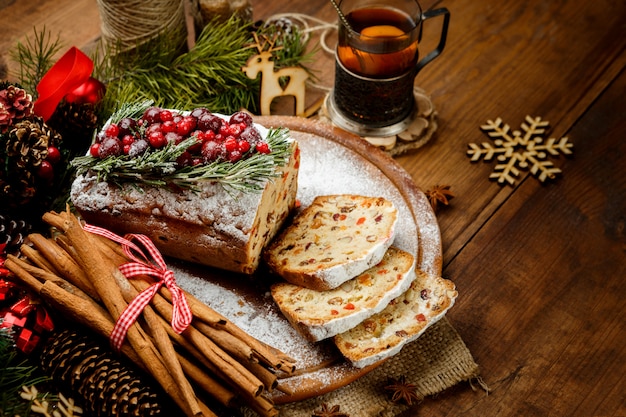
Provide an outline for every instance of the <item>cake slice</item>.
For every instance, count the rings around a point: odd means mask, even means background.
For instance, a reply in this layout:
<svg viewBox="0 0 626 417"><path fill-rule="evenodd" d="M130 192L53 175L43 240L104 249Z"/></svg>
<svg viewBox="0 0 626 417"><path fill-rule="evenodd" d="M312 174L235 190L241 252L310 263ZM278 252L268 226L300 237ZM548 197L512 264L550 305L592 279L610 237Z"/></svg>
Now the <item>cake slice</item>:
<svg viewBox="0 0 626 417"><path fill-rule="evenodd" d="M321 196L316 197L313 202L295 217L293 221L268 247L264 254L267 264L272 271L290 283L318 291L330 290L355 277L382 260L385 253L393 242L398 215L397 209L391 201L381 197L342 194Z"/></svg>
<svg viewBox="0 0 626 417"><path fill-rule="evenodd" d="M379 313L368 318L354 328L335 336L334 341L340 351L355 367L362 368L392 356L399 352L404 345L418 338L427 328L441 319L454 304L457 294L454 283L449 280L417 270L415 279L408 290L401 296L391 301L387 307Z"/></svg>
<svg viewBox="0 0 626 417"><path fill-rule="evenodd" d="M406 291L415 277L415 260L413 255L392 246L387 251L381 262L354 278L331 290L325 291L316 291L285 282L275 283L271 289L271 294L282 312L292 325L310 341L316 342L346 331L386 307L389 302Z"/></svg>

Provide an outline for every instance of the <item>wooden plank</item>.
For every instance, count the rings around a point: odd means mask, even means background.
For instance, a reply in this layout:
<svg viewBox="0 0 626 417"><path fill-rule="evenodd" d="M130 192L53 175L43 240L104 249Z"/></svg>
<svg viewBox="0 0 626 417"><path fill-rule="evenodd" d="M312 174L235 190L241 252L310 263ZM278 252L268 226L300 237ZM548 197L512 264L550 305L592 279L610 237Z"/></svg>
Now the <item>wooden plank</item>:
<svg viewBox="0 0 626 417"><path fill-rule="evenodd" d="M626 412L625 400L626 348L624 342L626 303L623 280L626 275L626 239L624 232L626 205L626 166L622 158L626 151L622 135L626 121L623 117L622 93L626 87L626 72L623 71L611 87L568 133L577 143L576 156L563 164L566 178L554 185L540 186L533 180L527 179L446 268L443 273L456 282L459 292L459 302L449 317L480 364L485 382L493 389L487 398L481 393L466 393L426 402L419 407L423 415L504 416L544 416L587 415L620 416Z"/></svg>
<svg viewBox="0 0 626 417"><path fill-rule="evenodd" d="M412 174L417 184L424 188L439 184L450 184L457 197L451 204L459 209L440 214L444 251L444 262L450 261L463 245L514 191L511 187L499 187L487 179L495 163L470 163L466 153L468 143L478 143L489 140L478 128L487 121L500 117L513 128L518 128L526 115L539 116L551 122L553 135L561 137L603 91L608 83L626 65L626 30L622 23L626 14L626 3L604 2L597 3L573 2L492 3L467 1L459 1L449 6L452 15L448 44L442 55L426 67L417 77L417 84L429 92L439 113L440 125L435 139L417 152L397 159Z"/></svg>
<svg viewBox="0 0 626 417"><path fill-rule="evenodd" d="M18 42L26 42L28 37L34 39L35 29L39 32L45 29L51 33L52 39L60 38L63 46L57 58L72 46L83 48L98 39L100 32L100 22L96 0L83 0L79 1L65 0L39 0L37 1L15 1L0 10L0 59L4 60L8 67L9 79L14 80L18 65L10 58L10 51L14 49Z"/></svg>

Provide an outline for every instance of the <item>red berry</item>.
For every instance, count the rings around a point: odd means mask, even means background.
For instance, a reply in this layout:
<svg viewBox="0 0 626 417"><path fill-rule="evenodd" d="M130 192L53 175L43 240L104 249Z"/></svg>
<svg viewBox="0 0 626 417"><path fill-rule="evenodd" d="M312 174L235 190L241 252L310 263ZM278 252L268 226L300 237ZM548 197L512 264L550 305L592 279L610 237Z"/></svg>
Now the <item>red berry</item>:
<svg viewBox="0 0 626 417"><path fill-rule="evenodd" d="M224 121L220 127L217 133L221 134L226 137L230 135L230 125L227 123L229 122Z"/></svg>
<svg viewBox="0 0 626 417"><path fill-rule="evenodd" d="M265 142L261 141L256 144L256 149L259 153L263 154L267 154L271 153L271 151L269 145Z"/></svg>
<svg viewBox="0 0 626 417"><path fill-rule="evenodd" d="M206 140L206 133L200 130L194 130L190 135L190 137L196 137L199 141L203 141Z"/></svg>
<svg viewBox="0 0 626 417"><path fill-rule="evenodd" d="M120 120L117 124L117 125L119 129L119 136L132 135L134 134L137 128L138 122L135 120L131 118L127 117Z"/></svg>
<svg viewBox="0 0 626 417"><path fill-rule="evenodd" d="M95 158L98 158L99 156L99 151L100 143L96 142L97 143L93 143L90 147L90 155Z"/></svg>
<svg viewBox="0 0 626 417"><path fill-rule="evenodd" d="M176 123L176 132L182 135L185 136L189 135L192 130L196 128L196 118L195 118L191 116L186 116Z"/></svg>
<svg viewBox="0 0 626 417"><path fill-rule="evenodd" d="M238 149L242 154L247 152L249 151L251 147L250 143L244 140L239 140L238 143Z"/></svg>
<svg viewBox="0 0 626 417"><path fill-rule="evenodd" d="M224 145L227 152L232 152L238 149L238 143L236 139L232 136L228 136L224 141Z"/></svg>
<svg viewBox="0 0 626 417"><path fill-rule="evenodd" d="M123 144L123 153L126 155L128 155L130 151L131 147L132 144Z"/></svg>
<svg viewBox="0 0 626 417"><path fill-rule="evenodd" d="M252 125L253 121L251 115L245 112L236 112L231 116L229 121L231 124L238 123L242 123L248 126Z"/></svg>
<svg viewBox="0 0 626 417"><path fill-rule="evenodd" d="M135 137L127 134L128 135L124 135L122 139L123 146L130 145L135 141Z"/></svg>
<svg viewBox="0 0 626 417"><path fill-rule="evenodd" d="M107 136L114 137L118 137L120 130L117 124L111 123L105 127L104 131Z"/></svg>
<svg viewBox="0 0 626 417"><path fill-rule="evenodd" d="M107 136L104 132L105 131L99 131L96 136L96 141L97 143L101 143Z"/></svg>
<svg viewBox="0 0 626 417"><path fill-rule="evenodd" d="M54 178L54 169L51 163L47 161L43 160L37 170L37 176L47 182L51 182Z"/></svg>
<svg viewBox="0 0 626 417"><path fill-rule="evenodd" d="M210 130L205 132L204 133L203 140L216 140L216 135L214 131Z"/></svg>
<svg viewBox="0 0 626 417"><path fill-rule="evenodd" d="M202 116L206 114L211 114L211 113L208 109L204 108L195 108L192 112L191 110L190 116L194 117L194 118L198 119Z"/></svg>
<svg viewBox="0 0 626 417"><path fill-rule="evenodd" d="M262 141L262 138L260 133L256 128L252 126L247 126L243 131L240 136L240 139L245 140L251 143L252 144Z"/></svg>
<svg viewBox="0 0 626 417"><path fill-rule="evenodd" d="M178 157L176 161L179 166L183 167L191 165L192 157L190 152L185 151Z"/></svg>
<svg viewBox="0 0 626 417"><path fill-rule="evenodd" d="M54 146L49 146L48 148L48 152L46 158L47 161L54 165L60 162L62 156L58 148Z"/></svg>
<svg viewBox="0 0 626 417"><path fill-rule="evenodd" d="M142 117L143 121L147 124L151 124L153 123L160 122L160 115L161 109L157 107L151 107L147 109L146 110Z"/></svg>
<svg viewBox="0 0 626 417"><path fill-rule="evenodd" d="M161 123L154 123L150 125L149 125L145 133L148 137L154 132L161 132Z"/></svg>
<svg viewBox="0 0 626 417"><path fill-rule="evenodd" d="M164 135L167 143L171 143L170 142L177 144L181 142L184 138L180 135L175 132L168 132Z"/></svg>
<svg viewBox="0 0 626 417"><path fill-rule="evenodd" d="M173 121L173 117L174 117L173 113L169 110L165 109L161 110L161 111L159 115L161 122Z"/></svg>
<svg viewBox="0 0 626 417"><path fill-rule="evenodd" d="M212 162L218 159L221 154L222 150L221 146L217 142L211 141L205 141L202 146L201 154L205 161L206 162Z"/></svg>
<svg viewBox="0 0 626 417"><path fill-rule="evenodd" d="M197 122L197 128L201 130L206 131L212 130L216 133L218 133L221 126L224 122L221 118L211 113L207 112L198 117Z"/></svg>
<svg viewBox="0 0 626 417"><path fill-rule="evenodd" d="M122 141L117 138L113 137L106 137L100 145L98 151L100 158L106 158L110 156L118 156L122 153L123 149Z"/></svg>
<svg viewBox="0 0 626 417"><path fill-rule="evenodd" d="M201 151L203 143L203 142L199 140L195 143L191 145L190 145L187 151L192 154L199 154Z"/></svg>
<svg viewBox="0 0 626 417"><path fill-rule="evenodd" d="M140 156L146 152L150 146L148 142L144 139L140 138L131 144L128 153L129 156L133 158Z"/></svg>
<svg viewBox="0 0 626 417"><path fill-rule="evenodd" d="M165 121L161 124L161 128L164 134L172 132L175 132L177 129L177 125L171 120L167 120L169 121Z"/></svg>
<svg viewBox="0 0 626 417"><path fill-rule="evenodd" d="M151 146L155 148L161 148L166 145L167 142L165 137L161 131L152 131L148 136L148 140Z"/></svg>
<svg viewBox="0 0 626 417"><path fill-rule="evenodd" d="M242 156L242 154L240 151L237 150L231 151L228 156L228 160L233 163L237 162L237 161L241 160Z"/></svg>

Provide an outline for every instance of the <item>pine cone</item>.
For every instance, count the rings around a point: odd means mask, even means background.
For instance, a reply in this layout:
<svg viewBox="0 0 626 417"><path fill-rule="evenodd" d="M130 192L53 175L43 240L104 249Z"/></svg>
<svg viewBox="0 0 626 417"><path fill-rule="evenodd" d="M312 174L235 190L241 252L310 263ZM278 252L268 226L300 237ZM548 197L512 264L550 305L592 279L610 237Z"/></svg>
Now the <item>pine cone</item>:
<svg viewBox="0 0 626 417"><path fill-rule="evenodd" d="M56 382L64 384L67 389L72 391L74 400L80 401L86 415L101 416L156 416L166 411L161 399L163 395L132 367L123 363L107 348L100 345L84 331L64 330L53 335L43 348L40 361L42 369Z"/></svg>
<svg viewBox="0 0 626 417"><path fill-rule="evenodd" d="M47 156L49 146L58 146L61 141L61 136L49 128L40 117L29 118L16 123L2 138L4 142L4 149L0 149L0 163L0 191L12 207L18 207L27 203L37 194L38 183L37 172L42 162Z"/></svg>
<svg viewBox="0 0 626 417"><path fill-rule="evenodd" d="M53 114L47 122L48 125L56 131L63 137L65 148L70 150L74 155L81 155L85 153L90 146L93 133L98 124L98 119L95 107L92 103L84 103L80 104L63 101L57 107Z"/></svg>
<svg viewBox="0 0 626 417"><path fill-rule="evenodd" d="M39 116L32 119L24 120L15 124L8 134L6 146L6 154L9 159L12 159L14 164L19 168L31 169L38 167L47 155L49 146L58 146L61 140L61 136L49 128Z"/></svg>
<svg viewBox="0 0 626 417"><path fill-rule="evenodd" d="M0 244L6 244L5 251L8 254L19 255L20 247L24 242L26 238L32 229L32 225L24 220L16 220L0 213Z"/></svg>
<svg viewBox="0 0 626 417"><path fill-rule="evenodd" d="M29 117L33 114L33 100L32 95L28 94L25 90L16 85L8 83L3 83L0 87L0 134L6 131L10 125Z"/></svg>

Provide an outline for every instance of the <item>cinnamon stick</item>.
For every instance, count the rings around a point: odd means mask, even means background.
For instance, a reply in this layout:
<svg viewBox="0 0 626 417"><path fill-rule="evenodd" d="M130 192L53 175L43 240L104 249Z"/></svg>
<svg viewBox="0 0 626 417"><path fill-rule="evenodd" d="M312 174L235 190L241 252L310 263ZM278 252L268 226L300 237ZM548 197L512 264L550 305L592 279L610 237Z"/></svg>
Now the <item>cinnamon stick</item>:
<svg viewBox="0 0 626 417"><path fill-rule="evenodd" d="M49 212L43 215L44 221L62 230L76 252L80 265L111 316L117 319L124 311L128 305L124 298L122 290L117 284L125 280L115 265L107 261L100 251L93 250L92 239L88 233L83 230L77 218L72 216L68 213L64 215ZM160 384L174 392L179 392L171 396L188 415L198 416L203 413L196 398L189 400L189 395L183 393L164 364L154 344L143 336L138 324L134 323L129 328L126 336L129 342L143 361L145 366Z"/></svg>
<svg viewBox="0 0 626 417"><path fill-rule="evenodd" d="M78 287L93 298L97 297L97 293L89 281L85 273L75 261L68 253L56 244L52 239L48 239L39 234L32 234L28 236L34 246L45 259L52 265L59 275L66 277L71 283Z"/></svg>

